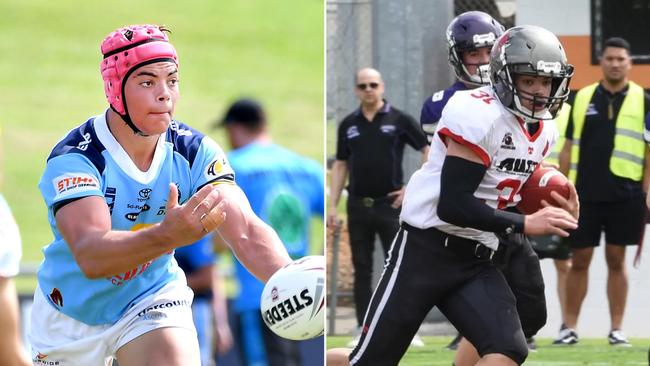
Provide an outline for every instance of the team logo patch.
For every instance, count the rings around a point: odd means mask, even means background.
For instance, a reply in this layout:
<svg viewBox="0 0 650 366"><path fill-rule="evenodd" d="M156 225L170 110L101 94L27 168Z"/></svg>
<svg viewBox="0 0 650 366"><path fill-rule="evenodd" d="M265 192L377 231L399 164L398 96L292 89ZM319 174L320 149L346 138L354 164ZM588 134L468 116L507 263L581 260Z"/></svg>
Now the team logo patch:
<svg viewBox="0 0 650 366"><path fill-rule="evenodd" d="M593 103L590 103L588 106L588 108L585 114L586 116L597 115L598 115L598 112Z"/></svg>
<svg viewBox="0 0 650 366"><path fill-rule="evenodd" d="M99 183L94 177L88 174L79 172L80 173L67 173L54 178L52 182L57 193L57 197L69 195L80 192L89 191L99 189Z"/></svg>
<svg viewBox="0 0 650 366"><path fill-rule="evenodd" d="M224 171L224 167L226 166L227 162L225 158L218 158L208 165L207 169L206 170L206 175L210 177L215 177L219 175Z"/></svg>
<svg viewBox="0 0 650 366"><path fill-rule="evenodd" d="M503 149L514 150L516 149L514 144L513 141L512 134L509 132L507 132L502 139L501 148Z"/></svg>
<svg viewBox="0 0 650 366"><path fill-rule="evenodd" d="M88 146L91 142L92 141L90 133L86 133L82 135L82 136L84 140L79 142L79 143L76 148L82 151L86 151L88 147Z"/></svg>
<svg viewBox="0 0 650 366"><path fill-rule="evenodd" d="M383 133L393 133L396 129L397 128L393 125L384 125L380 127L380 128Z"/></svg>
<svg viewBox="0 0 650 366"><path fill-rule="evenodd" d="M347 138L350 139L360 136L360 134L357 126L352 126L347 129L346 134Z"/></svg>

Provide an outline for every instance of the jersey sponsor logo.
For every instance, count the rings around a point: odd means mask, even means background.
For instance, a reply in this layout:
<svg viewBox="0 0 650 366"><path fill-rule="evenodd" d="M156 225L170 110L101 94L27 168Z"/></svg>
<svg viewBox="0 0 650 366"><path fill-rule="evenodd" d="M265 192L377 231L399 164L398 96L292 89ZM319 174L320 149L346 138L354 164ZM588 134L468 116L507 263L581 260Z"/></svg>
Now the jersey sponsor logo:
<svg viewBox="0 0 650 366"><path fill-rule="evenodd" d="M210 176L215 177L219 175L223 172L224 168L227 163L225 158L218 158L209 164L206 170L207 177L208 176Z"/></svg>
<svg viewBox="0 0 650 366"><path fill-rule="evenodd" d="M136 221L139 215L144 212L148 211L150 208L150 206L146 204L142 205L139 205L127 204L127 208L131 209L135 209L139 211L135 212L132 212L125 214L125 218L128 220L132 221Z"/></svg>
<svg viewBox="0 0 650 366"><path fill-rule="evenodd" d="M63 307L63 297L59 289L57 288L53 288L53 289L49 295L50 300L56 305L60 307Z"/></svg>
<svg viewBox="0 0 650 366"><path fill-rule="evenodd" d="M148 307L138 313L137 316L140 317L144 316L148 313L154 310L167 309L174 307L181 306L191 306L191 302L187 300L173 300L175 301L171 301L164 303L157 304Z"/></svg>
<svg viewBox="0 0 650 366"><path fill-rule="evenodd" d="M78 172L80 173L67 173L59 176L53 179L54 188L57 192L57 195L64 195L98 189L99 185L98 181L92 176L88 174Z"/></svg>
<svg viewBox="0 0 650 366"><path fill-rule="evenodd" d="M500 161L497 165L497 170L502 172L506 172L518 175L529 175L536 168L539 163L536 161L526 159L514 158L507 158Z"/></svg>
<svg viewBox="0 0 650 366"><path fill-rule="evenodd" d="M528 154L531 155L533 154L534 150L535 149L531 146L529 146L528 149Z"/></svg>
<svg viewBox="0 0 650 366"><path fill-rule="evenodd" d="M138 266L124 273L111 276L105 278L109 281L116 286L120 286L124 283L132 280L143 273L149 268L153 261L151 260L146 263L138 265Z"/></svg>
<svg viewBox="0 0 650 366"><path fill-rule="evenodd" d="M264 317L265 322L272 325L287 318L292 315L305 309L314 303L313 296L308 289L303 289L299 294L295 294L281 301L266 311Z"/></svg>
<svg viewBox="0 0 650 366"><path fill-rule="evenodd" d="M351 126L347 129L346 134L347 138L350 139L360 136L360 134L357 126Z"/></svg>
<svg viewBox="0 0 650 366"><path fill-rule="evenodd" d="M158 209L158 210L156 215L158 216L165 215L166 211L166 206L160 206Z"/></svg>
<svg viewBox="0 0 650 366"><path fill-rule="evenodd" d="M107 204L109 208L109 213L112 215L116 197L116 188L112 187L107 187L104 196Z"/></svg>
<svg viewBox="0 0 650 366"><path fill-rule="evenodd" d="M152 191L152 189L148 188L143 188L145 189L141 189L138 193L139 197L143 199L148 199Z"/></svg>
<svg viewBox="0 0 650 366"><path fill-rule="evenodd" d="M393 133L396 129L395 125L384 125L380 127L380 128L383 133L388 133L386 134Z"/></svg>
<svg viewBox="0 0 650 366"><path fill-rule="evenodd" d="M56 366L61 364L60 361L51 360L47 360L48 356L48 355L38 352L36 356L32 358L32 362L36 365L52 366Z"/></svg>
<svg viewBox="0 0 650 366"><path fill-rule="evenodd" d="M81 136L84 138L84 141L79 142L79 143L76 148L82 151L86 151L91 141L92 141L90 133L86 133Z"/></svg>
<svg viewBox="0 0 650 366"><path fill-rule="evenodd" d="M179 126L177 122L172 120L172 121L170 124L170 129L174 131L180 136L190 136L192 135L192 131L190 130L184 129Z"/></svg>
<svg viewBox="0 0 650 366"><path fill-rule="evenodd" d="M507 131L502 139L501 147L502 149L515 150L515 146L513 142L512 133Z"/></svg>

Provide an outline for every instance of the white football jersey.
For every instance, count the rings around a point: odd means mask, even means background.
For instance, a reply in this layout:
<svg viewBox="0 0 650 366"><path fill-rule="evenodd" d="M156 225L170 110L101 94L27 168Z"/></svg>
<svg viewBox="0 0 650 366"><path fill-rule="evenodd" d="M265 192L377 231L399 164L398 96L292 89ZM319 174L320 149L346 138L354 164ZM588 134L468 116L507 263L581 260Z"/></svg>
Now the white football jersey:
<svg viewBox="0 0 650 366"><path fill-rule="evenodd" d="M487 171L474 195L493 208L503 209L514 206L520 201L519 190L533 171L551 151L558 138L558 132L554 120L539 121L540 126L534 135L530 135L524 122L517 118L500 103L490 86L476 89L456 92L444 109L433 139L427 161L411 178L406 188L400 219L410 225L422 229L434 227L449 234L478 241L491 248L497 250L498 240L494 233L456 226L442 221L437 214L437 207L440 193L440 174L446 154L446 147L443 137L447 137L473 150L487 167Z"/></svg>

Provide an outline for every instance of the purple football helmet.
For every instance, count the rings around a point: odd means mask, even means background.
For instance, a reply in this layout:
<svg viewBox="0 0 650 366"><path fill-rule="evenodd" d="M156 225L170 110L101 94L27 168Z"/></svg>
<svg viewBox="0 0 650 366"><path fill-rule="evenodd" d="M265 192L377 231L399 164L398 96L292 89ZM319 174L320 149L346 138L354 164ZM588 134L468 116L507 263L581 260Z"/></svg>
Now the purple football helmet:
<svg viewBox="0 0 650 366"><path fill-rule="evenodd" d="M478 72L474 75L470 75L467 69L467 65L462 62L462 52L470 51L483 47L492 47L497 38L505 31L504 27L489 14L479 11L469 11L456 16L449 25L446 33L448 44L449 62L453 68L458 79L467 83L479 86L489 84L489 63L483 64L475 64Z"/></svg>

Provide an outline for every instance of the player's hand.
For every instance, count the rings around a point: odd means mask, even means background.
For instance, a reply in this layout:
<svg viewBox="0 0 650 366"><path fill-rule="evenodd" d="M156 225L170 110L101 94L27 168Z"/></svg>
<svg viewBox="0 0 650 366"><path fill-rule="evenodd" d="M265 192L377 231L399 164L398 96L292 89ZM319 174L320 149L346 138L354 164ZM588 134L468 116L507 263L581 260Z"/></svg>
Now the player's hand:
<svg viewBox="0 0 650 366"><path fill-rule="evenodd" d="M336 210L336 207L332 207L328 209L327 220L327 226L333 229L337 228L340 222L338 218L338 214Z"/></svg>
<svg viewBox="0 0 650 366"><path fill-rule="evenodd" d="M213 185L208 184L195 193L185 204L181 205L178 202L178 191L175 184L170 184L170 190L166 207L166 213L164 218L160 225L166 239L174 247L190 244L200 239L205 235L219 227L226 220L226 215L224 211L227 201L223 199Z"/></svg>
<svg viewBox="0 0 650 366"><path fill-rule="evenodd" d="M649 210L650 208L650 190L646 195L646 204Z"/></svg>
<svg viewBox="0 0 650 366"><path fill-rule="evenodd" d="M390 197L394 197L394 201L390 206L396 209L397 209L401 207L403 201L404 193L405 188L403 186L401 189L388 193L389 198Z"/></svg>
<svg viewBox="0 0 650 366"><path fill-rule="evenodd" d="M568 211L562 208L550 206L547 206L533 214L525 216L524 233L528 235L538 235L553 234L568 238L569 234L566 230L573 230L577 228L577 219L571 215Z"/></svg>
<svg viewBox="0 0 650 366"><path fill-rule="evenodd" d="M579 200L577 192L573 183L569 182L570 196L568 200L564 197L558 193L554 191L551 192L551 196L555 201L556 204L554 205L563 209L570 213L576 220L579 219L579 215L580 207ZM552 205L545 200L540 201L545 208Z"/></svg>
<svg viewBox="0 0 650 366"><path fill-rule="evenodd" d="M218 322L215 326L215 348L218 354L221 355L225 354L231 349L234 344L234 339L230 328L228 324L223 322Z"/></svg>

